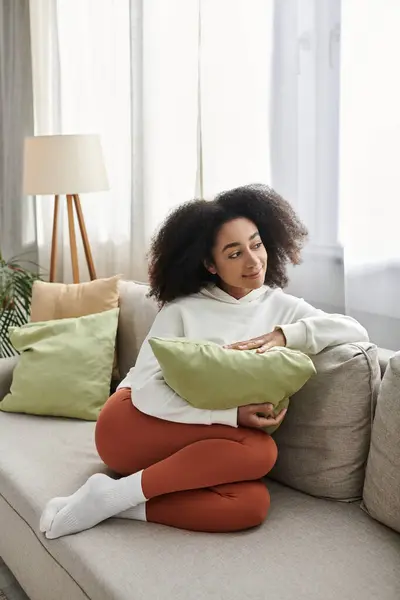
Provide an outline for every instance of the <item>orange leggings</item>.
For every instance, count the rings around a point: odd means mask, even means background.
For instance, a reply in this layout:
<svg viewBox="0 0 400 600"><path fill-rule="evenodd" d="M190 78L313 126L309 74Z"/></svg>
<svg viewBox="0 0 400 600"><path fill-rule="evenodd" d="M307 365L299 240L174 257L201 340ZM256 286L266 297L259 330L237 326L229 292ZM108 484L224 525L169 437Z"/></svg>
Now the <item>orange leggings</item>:
<svg viewBox="0 0 400 600"><path fill-rule="evenodd" d="M210 532L226 532L246 529L258 525L266 518L270 504L269 493L261 478L269 472L276 462L277 450L274 440L266 433L260 430L240 427L235 428L224 425L199 425L170 422L146 415L132 405L130 389L121 389L109 398L102 410L97 422L95 439L99 456L110 469L121 475L129 475L143 469L142 480L143 493L148 500L146 504L146 517L148 521L190 530Z"/></svg>

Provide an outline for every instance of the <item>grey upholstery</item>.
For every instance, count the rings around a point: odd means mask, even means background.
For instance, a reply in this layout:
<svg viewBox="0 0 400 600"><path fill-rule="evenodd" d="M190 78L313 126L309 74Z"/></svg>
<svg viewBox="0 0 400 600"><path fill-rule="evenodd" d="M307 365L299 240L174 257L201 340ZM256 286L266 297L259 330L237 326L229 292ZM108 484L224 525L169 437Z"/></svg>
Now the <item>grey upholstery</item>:
<svg viewBox="0 0 400 600"><path fill-rule="evenodd" d="M246 598L253 600L279 599L284 600L396 600L400 597L400 536L371 519L356 505L317 499L268 480L272 501L270 514L263 526L255 530L233 534L206 534L187 532L148 523L113 519L86 532L49 542L38 530L40 513L47 500L55 495L69 495L93 473L103 469L93 444L94 424L70 420L0 413L0 554L15 573L32 600L161 600L242 600Z"/></svg>
<svg viewBox="0 0 400 600"><path fill-rule="evenodd" d="M343 503L317 499L268 479L272 501L270 513L264 525L255 530L233 534L205 534L188 532L142 522L112 519L88 531L49 542L39 531L39 517L47 501L54 496L71 494L92 474L105 469L96 453L93 440L94 424L89 422L14 414L0 412L0 553L32 600L294 600L397 600L400 596L400 535L376 522L361 510L358 503ZM158 309L154 302L146 298L147 287L131 282L122 282L120 288L120 317L118 339L118 352L122 377L133 365L139 348ZM0 360L0 400L9 390L16 359ZM387 355L384 351L380 356L383 371Z"/></svg>

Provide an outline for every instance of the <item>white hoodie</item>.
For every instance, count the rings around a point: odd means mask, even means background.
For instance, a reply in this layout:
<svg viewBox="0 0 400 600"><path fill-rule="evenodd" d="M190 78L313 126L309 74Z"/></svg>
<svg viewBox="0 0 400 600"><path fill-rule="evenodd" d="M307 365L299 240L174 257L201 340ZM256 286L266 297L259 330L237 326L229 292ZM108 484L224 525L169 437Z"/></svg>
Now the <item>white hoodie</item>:
<svg viewBox="0 0 400 600"><path fill-rule="evenodd" d="M237 427L237 409L218 410L195 409L172 390L165 382L159 365L148 342L149 337L185 337L189 339L210 341L223 345L246 340L272 332L277 327L281 328L287 340L287 347L300 350L307 354L316 354L328 347L350 342L368 341L368 333L354 318L341 315L331 315L313 307L303 300L284 293L281 289L272 289L266 286L257 289L240 299L234 298L216 286L211 286L196 294L178 299L162 308L141 348L136 364L119 386L131 388L133 405L143 413L169 421L196 424L222 424Z"/></svg>

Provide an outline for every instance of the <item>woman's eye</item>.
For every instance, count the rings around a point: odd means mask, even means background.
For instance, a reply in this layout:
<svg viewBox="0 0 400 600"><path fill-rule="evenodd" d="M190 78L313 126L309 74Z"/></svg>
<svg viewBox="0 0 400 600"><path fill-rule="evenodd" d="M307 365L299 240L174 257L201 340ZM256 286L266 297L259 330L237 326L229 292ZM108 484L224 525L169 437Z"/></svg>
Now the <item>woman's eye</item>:
<svg viewBox="0 0 400 600"><path fill-rule="evenodd" d="M228 259L233 259L238 258L238 257L240 254L240 252L236 252L228 257L230 258Z"/></svg>
<svg viewBox="0 0 400 600"><path fill-rule="evenodd" d="M259 249L263 244L264 243L261 242L257 243L254 247L254 249Z"/></svg>

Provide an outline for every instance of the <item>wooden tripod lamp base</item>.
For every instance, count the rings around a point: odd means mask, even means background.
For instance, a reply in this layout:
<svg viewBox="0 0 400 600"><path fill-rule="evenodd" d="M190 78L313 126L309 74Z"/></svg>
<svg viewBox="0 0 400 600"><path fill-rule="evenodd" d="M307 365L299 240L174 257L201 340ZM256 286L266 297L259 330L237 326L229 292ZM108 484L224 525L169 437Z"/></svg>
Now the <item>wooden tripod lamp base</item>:
<svg viewBox="0 0 400 600"><path fill-rule="evenodd" d="M74 283L80 283L77 243L75 230L74 209L77 217L90 278L92 280L97 278L86 228L81 205L80 199L78 194L66 195L71 257L73 280ZM57 245L58 228L59 206L59 195L55 195L53 224L50 266L50 282L54 282L56 275Z"/></svg>
<svg viewBox="0 0 400 600"><path fill-rule="evenodd" d="M73 281L79 283L79 272L77 243L75 229L75 212L77 218L90 277L91 281L96 279L96 274L79 197L78 193L102 192L110 189L99 134L59 134L29 137L25 139L24 148L24 165L23 188L25 194L32 195L55 195L53 226L50 265L50 282L54 282L56 277L57 245L60 194L66 194ZM74 194L66 193L71 190L78 192Z"/></svg>

